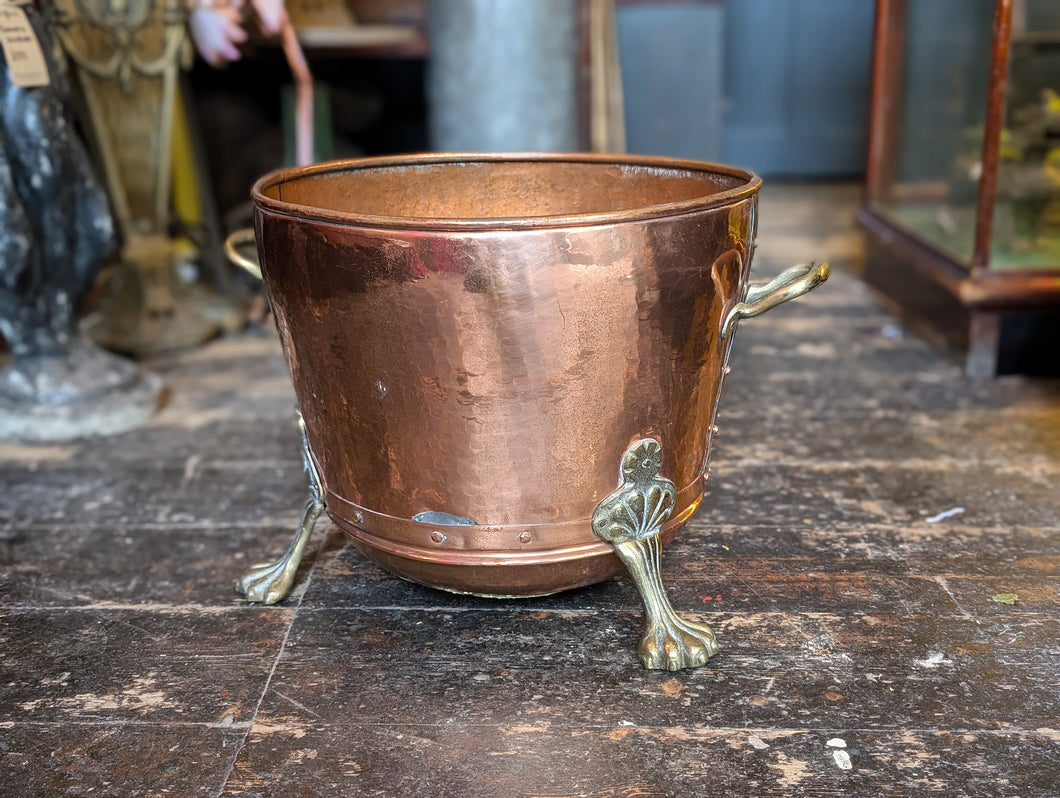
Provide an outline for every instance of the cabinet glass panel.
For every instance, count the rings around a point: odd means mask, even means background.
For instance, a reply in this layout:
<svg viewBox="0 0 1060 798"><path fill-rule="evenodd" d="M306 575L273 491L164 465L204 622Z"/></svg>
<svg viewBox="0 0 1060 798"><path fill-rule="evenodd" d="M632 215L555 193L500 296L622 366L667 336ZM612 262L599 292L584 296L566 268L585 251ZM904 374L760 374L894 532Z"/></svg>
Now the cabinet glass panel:
<svg viewBox="0 0 1060 798"><path fill-rule="evenodd" d="M996 269L1031 269L1054 268L1060 263L1060 3L1055 0L1026 0L1014 3L1005 117L1001 146L989 266Z"/></svg>
<svg viewBox="0 0 1060 798"><path fill-rule="evenodd" d="M899 87L893 124L894 138L890 162L891 174L880 201L882 210L907 229L968 265L973 255L983 132L989 83L995 0L917 0L905 4Z"/></svg>

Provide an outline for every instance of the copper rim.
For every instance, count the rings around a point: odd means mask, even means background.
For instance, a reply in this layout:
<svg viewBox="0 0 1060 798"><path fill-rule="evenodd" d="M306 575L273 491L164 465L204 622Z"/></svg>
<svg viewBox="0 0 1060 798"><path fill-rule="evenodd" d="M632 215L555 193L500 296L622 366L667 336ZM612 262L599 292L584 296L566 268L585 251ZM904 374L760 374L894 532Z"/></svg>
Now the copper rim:
<svg viewBox="0 0 1060 798"><path fill-rule="evenodd" d="M310 166L279 169L264 175L252 187L251 194L255 205L281 215L308 220L317 220L369 228L398 228L409 230L469 231L544 229L562 227L580 227L676 216L730 204L755 195L763 182L754 172L727 165L692 160L632 155L579 153L503 153L491 154L443 153L419 154L339 160ZM544 162L551 162L631 166L729 176L744 181L739 186L688 200L650 205L611 212L525 217L475 218L437 218L373 215L334 211L272 198L265 195L265 190L285 182L316 176L368 169L449 164Z"/></svg>

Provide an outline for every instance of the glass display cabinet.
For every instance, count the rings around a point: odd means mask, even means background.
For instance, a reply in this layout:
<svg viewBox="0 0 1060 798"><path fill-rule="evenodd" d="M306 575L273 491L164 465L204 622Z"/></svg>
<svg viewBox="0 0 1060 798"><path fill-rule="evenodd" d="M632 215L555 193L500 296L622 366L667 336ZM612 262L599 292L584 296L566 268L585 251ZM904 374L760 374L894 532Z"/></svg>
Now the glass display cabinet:
<svg viewBox="0 0 1060 798"><path fill-rule="evenodd" d="M1060 3L1055 0L878 0L866 202L858 218L868 237L864 278L905 322L940 346L958 354L970 374L987 376L1010 373L1060 374Z"/></svg>

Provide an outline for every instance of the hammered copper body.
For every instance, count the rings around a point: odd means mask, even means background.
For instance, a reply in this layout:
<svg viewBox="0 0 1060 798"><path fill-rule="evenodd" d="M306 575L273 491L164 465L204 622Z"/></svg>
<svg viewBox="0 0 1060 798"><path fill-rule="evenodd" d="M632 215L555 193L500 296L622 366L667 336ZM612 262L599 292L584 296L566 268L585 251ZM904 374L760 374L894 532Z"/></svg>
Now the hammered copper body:
<svg viewBox="0 0 1060 798"><path fill-rule="evenodd" d="M702 499L714 420L730 338L720 335L724 321L746 292L760 179L748 172L729 167L666 159L581 155L485 156L428 155L352 161L277 172L262 178L253 189L260 263L293 379L310 446L326 490L327 512L365 554L402 577L445 589L503 596L544 594L604 580L623 568L610 545L595 536L589 523L596 505L616 488L616 467L631 442L648 436L662 442L664 472L678 488L674 510L662 533L667 541ZM470 518L476 525L438 525L412 520L429 511Z"/></svg>

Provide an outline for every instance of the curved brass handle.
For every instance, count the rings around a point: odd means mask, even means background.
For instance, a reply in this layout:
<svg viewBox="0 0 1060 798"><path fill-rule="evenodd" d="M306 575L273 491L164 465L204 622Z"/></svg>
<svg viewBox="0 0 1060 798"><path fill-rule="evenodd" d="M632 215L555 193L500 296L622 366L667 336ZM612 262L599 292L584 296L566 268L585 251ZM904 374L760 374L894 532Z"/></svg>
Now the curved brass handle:
<svg viewBox="0 0 1060 798"><path fill-rule="evenodd" d="M744 300L734 306L725 319L721 331L721 338L725 339L730 335L738 320L757 316L778 305L805 294L827 280L831 269L827 263L816 264L812 262L791 267L767 283L750 285Z"/></svg>
<svg viewBox="0 0 1060 798"><path fill-rule="evenodd" d="M263 279L259 264L254 260L246 257L239 251L240 247L251 245L255 243L255 234L253 229L245 228L234 232L226 238L224 245L224 251L229 260L260 280Z"/></svg>

